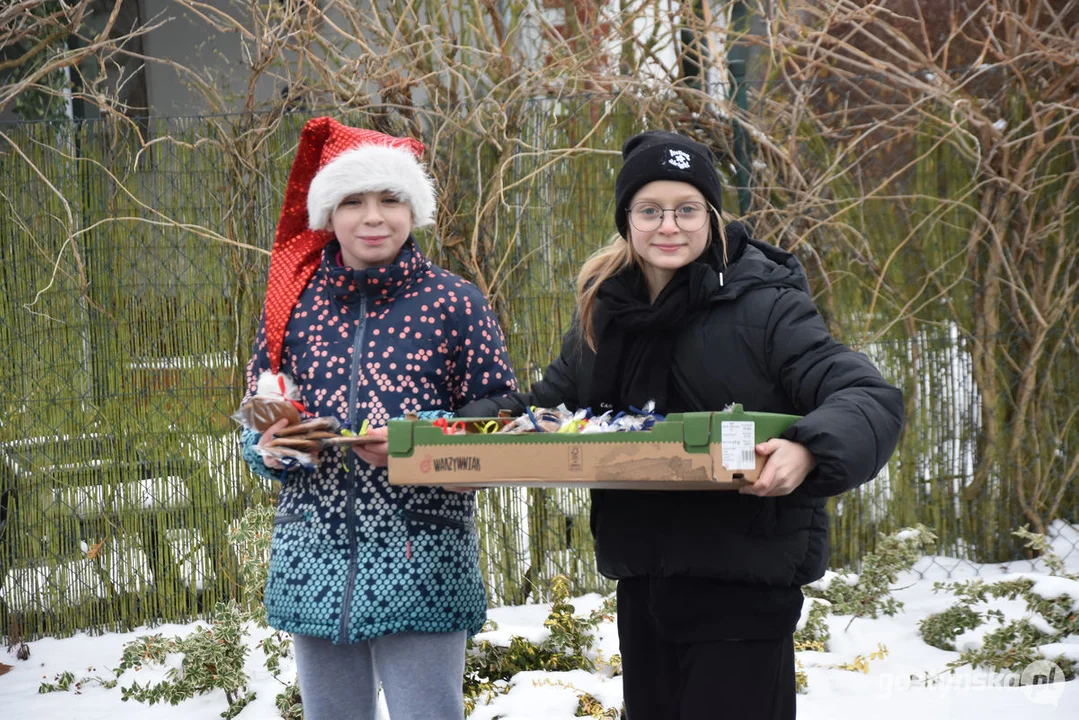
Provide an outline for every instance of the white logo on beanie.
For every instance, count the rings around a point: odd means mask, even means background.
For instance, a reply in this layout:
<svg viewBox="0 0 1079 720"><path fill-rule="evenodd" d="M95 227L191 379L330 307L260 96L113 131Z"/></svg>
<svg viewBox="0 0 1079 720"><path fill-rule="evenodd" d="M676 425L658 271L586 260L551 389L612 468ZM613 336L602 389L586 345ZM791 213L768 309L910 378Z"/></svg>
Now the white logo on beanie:
<svg viewBox="0 0 1079 720"><path fill-rule="evenodd" d="M667 161L670 166L683 170L689 169L691 164L690 162L691 156L687 153L685 151L673 149L669 149L669 157Z"/></svg>

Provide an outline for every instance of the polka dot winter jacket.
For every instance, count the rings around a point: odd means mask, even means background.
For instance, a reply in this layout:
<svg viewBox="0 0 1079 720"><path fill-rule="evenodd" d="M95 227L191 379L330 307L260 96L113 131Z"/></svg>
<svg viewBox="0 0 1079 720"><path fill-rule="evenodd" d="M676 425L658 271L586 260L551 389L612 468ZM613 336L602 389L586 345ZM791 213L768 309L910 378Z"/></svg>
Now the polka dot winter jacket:
<svg viewBox="0 0 1079 720"><path fill-rule="evenodd" d="M282 481L272 536L270 569L264 598L270 624L277 629L349 643L396 632L477 632L486 619L486 597L479 568L473 493L450 492L434 487L390 486L386 469L369 466L350 450L325 449L317 470L268 471L254 451L258 433L244 431L244 457L259 474ZM340 265L336 240L327 245L321 265L297 303L285 333L281 370L294 376L307 409L317 416L334 416L346 427L358 430L365 419L376 428L408 411L438 409L451 411L475 399L515 389L515 379L507 359L503 335L488 304L475 286L429 262L410 238L392 266L357 271ZM269 367L264 331L261 325L247 373L248 393L252 394L258 374Z"/></svg>

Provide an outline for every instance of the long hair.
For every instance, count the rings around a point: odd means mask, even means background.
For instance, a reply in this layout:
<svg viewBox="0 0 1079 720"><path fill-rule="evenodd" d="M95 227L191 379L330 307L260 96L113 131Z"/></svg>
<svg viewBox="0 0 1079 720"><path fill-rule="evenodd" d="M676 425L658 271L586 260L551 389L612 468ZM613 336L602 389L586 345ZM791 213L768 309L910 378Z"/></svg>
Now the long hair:
<svg viewBox="0 0 1079 720"><path fill-rule="evenodd" d="M589 257L582 266L577 278L576 289L578 324L580 333L591 350L596 351L594 332L593 312L599 288L603 282L626 269L632 264L640 266L642 261L634 250L629 239L615 233L606 245Z"/></svg>
<svg viewBox="0 0 1079 720"><path fill-rule="evenodd" d="M593 311L600 284L626 269L632 264L643 267L643 261L633 248L631 239L615 233L606 245L589 257L582 266L576 281L577 319L580 334L592 351L596 351ZM722 262L725 269L728 263L727 241L721 215L717 209L708 205L715 217L722 248ZM709 234L705 249L706 253L712 241L712 226L709 222Z"/></svg>

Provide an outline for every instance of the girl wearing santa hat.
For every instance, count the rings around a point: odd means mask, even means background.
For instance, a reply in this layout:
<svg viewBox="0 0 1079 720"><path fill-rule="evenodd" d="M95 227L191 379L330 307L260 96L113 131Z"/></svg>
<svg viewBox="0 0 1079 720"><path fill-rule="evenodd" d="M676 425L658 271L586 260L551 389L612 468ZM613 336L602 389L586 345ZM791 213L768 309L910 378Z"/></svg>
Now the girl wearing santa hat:
<svg viewBox="0 0 1079 720"><path fill-rule="evenodd" d="M380 683L393 720L461 718L465 640L486 621L486 596L479 568L473 493L388 484L385 422L408 412L439 409L451 412L469 402L516 389L501 330L490 307L476 287L426 259L412 237L411 229L434 223L436 200L433 182L421 163L421 142L344 126L329 118L315 118L305 125L290 175L273 248L265 306L247 376L249 398L266 384L295 387L295 400L312 416L333 417L354 433L367 426L375 444L323 450L315 468L285 467L263 450L286 421L265 432L243 431L244 457L256 473L281 482L265 600L270 625L293 633L304 714L308 720L374 717Z"/></svg>

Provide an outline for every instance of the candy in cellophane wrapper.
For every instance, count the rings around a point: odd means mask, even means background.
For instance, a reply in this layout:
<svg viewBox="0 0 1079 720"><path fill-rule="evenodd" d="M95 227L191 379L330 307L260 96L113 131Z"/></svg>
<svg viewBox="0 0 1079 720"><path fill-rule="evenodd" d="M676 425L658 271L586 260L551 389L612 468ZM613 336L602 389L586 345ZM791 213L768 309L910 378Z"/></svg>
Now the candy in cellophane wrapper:
<svg viewBox="0 0 1079 720"><path fill-rule="evenodd" d="M500 429L500 433L515 434L538 432L557 432L573 419L573 415L563 404L556 408L530 408L522 415L507 423Z"/></svg>
<svg viewBox="0 0 1079 720"><path fill-rule="evenodd" d="M560 405L556 408L530 408L525 413L503 426L499 432L515 434L539 432L554 433L603 433L645 431L651 429L657 421L662 421L665 417L654 412L654 402L650 401L640 410L631 407L631 413L621 412L615 414L611 410L595 417L588 408L570 412L565 405Z"/></svg>
<svg viewBox="0 0 1079 720"><path fill-rule="evenodd" d="M279 461L284 469L300 468L305 469L313 469L318 467L320 459L319 455L283 447L273 447L257 445L253 449L265 459L270 458Z"/></svg>

